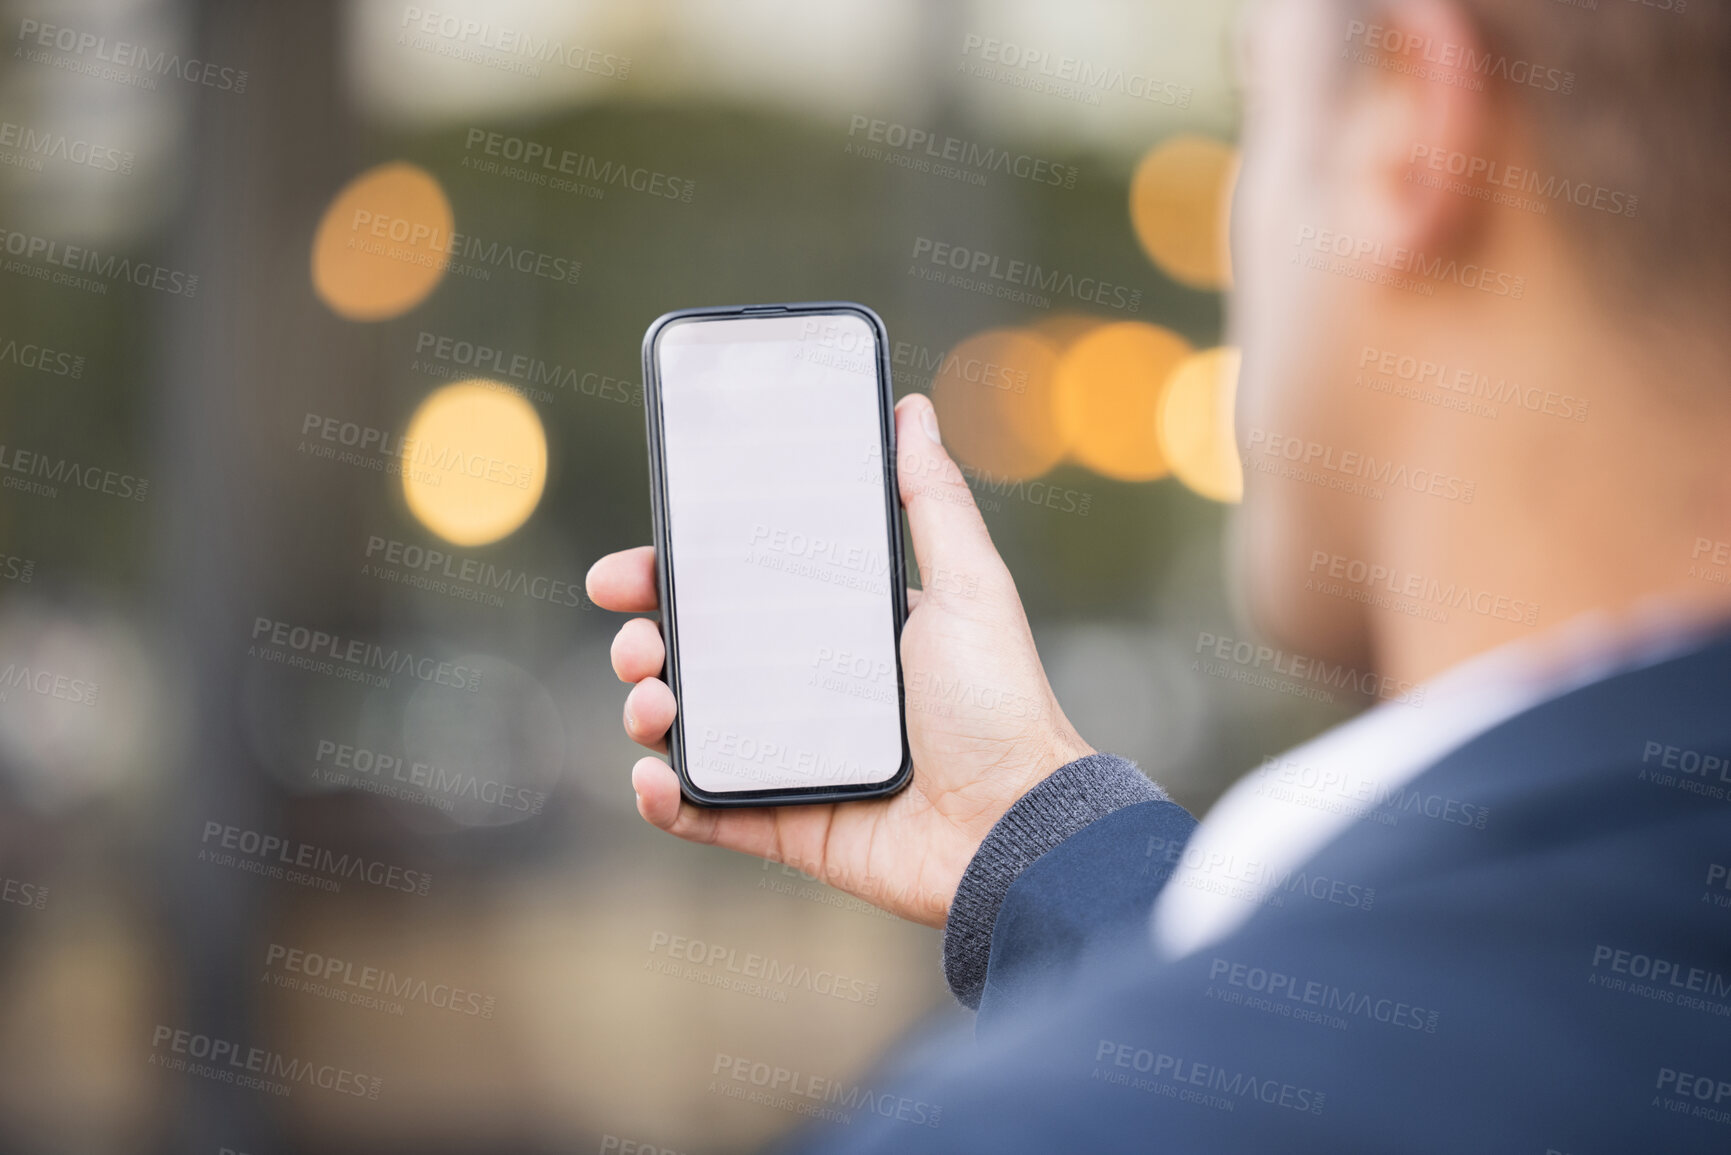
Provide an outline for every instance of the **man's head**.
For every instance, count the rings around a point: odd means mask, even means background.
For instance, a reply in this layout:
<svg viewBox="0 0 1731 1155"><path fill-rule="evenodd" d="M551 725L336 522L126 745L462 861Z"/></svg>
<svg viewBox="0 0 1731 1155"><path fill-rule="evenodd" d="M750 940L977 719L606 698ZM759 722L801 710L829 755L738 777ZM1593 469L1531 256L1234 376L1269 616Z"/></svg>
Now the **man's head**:
<svg viewBox="0 0 1731 1155"><path fill-rule="evenodd" d="M1245 28L1249 103L1234 220L1234 340L1246 350L1237 414L1247 479L1238 564L1256 623L1280 643L1345 661L1381 664L1391 626L1412 634L1417 626L1379 612L1373 598L1316 593L1317 558L1340 558L1443 583L1547 585L1540 568L1549 484L1564 485L1571 464L1615 448L1601 470L1651 466L1671 428L1681 435L1706 411L1723 420L1727 392L1667 370L1703 361L1730 296L1731 230L1720 218L1731 199L1731 165L1721 150L1731 131L1731 6L1680 0L1600 0L1592 9L1558 0L1261 0ZM1569 611L1603 596L1560 587L1509 591ZM1454 648L1470 651L1508 631L1458 618ZM1648 435L1623 429L1637 384L1647 391ZM1580 494L1605 519L1624 514L1609 491ZM1556 527L1559 541L1582 527Z"/></svg>

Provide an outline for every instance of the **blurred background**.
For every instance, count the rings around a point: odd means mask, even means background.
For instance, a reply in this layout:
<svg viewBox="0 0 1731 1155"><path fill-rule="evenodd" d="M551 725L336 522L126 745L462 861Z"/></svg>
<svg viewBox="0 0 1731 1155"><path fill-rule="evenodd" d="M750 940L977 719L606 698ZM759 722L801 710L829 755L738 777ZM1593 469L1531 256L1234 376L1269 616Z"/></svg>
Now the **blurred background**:
<svg viewBox="0 0 1731 1155"><path fill-rule="evenodd" d="M900 923L785 867L676 842L636 818L608 644L620 621L583 598L582 575L599 555L650 540L639 341L660 312L705 304L852 298L875 308L891 333L896 393L928 391L1022 594L1060 701L1091 744L1129 757L1199 813L1241 772L1359 707L1337 690L1281 675L1235 620L1221 544L1241 482L1229 435L1236 360L1221 331L1237 112L1231 5L1151 0L613 0L609 2L63 0L5 5L0 73L0 1053L0 1150L14 1152L749 1151L802 1123L790 1103L740 1100L716 1073L742 1059L855 1089L907 1031L967 1029L940 977L938 932Z"/></svg>

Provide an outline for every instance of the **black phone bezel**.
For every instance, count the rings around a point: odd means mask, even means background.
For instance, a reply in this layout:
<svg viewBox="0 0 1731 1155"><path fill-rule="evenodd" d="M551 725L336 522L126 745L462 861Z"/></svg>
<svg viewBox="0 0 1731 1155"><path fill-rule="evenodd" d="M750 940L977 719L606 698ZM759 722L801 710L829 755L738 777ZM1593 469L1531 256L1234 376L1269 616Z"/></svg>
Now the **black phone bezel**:
<svg viewBox="0 0 1731 1155"><path fill-rule="evenodd" d="M880 782L843 786L782 787L759 790L712 792L695 787L686 768L683 714L677 711L667 737L671 764L689 801L708 808L827 803L884 797L897 793L910 782L913 770L906 715L906 695L900 652L901 632L908 613L901 508L896 471L896 451L890 353L886 329L880 317L867 306L847 301L811 302L689 308L666 313L649 325L643 341L644 405L648 439L653 533L661 622L666 657L663 675L677 702L681 700L677 615L665 477L665 453L657 347L660 336L675 324L756 317L768 318L819 315L853 315L867 322L876 343L880 428L888 536L890 607L894 636L896 688L902 751L901 764L891 777Z"/></svg>

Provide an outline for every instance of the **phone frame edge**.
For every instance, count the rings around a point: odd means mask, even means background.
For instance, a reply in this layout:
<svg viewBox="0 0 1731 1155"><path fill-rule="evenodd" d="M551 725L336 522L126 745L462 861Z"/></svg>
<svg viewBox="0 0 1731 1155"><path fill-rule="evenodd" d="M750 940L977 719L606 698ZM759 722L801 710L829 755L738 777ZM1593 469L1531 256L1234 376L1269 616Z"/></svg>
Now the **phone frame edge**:
<svg viewBox="0 0 1731 1155"><path fill-rule="evenodd" d="M669 761L678 778L684 798L706 808L817 804L887 797L905 788L912 778L913 768L906 713L906 692L900 649L902 630L908 614L902 514L897 474L892 365L886 327L876 311L853 301L818 301L687 308L665 313L649 324L643 340L644 406L648 447L656 578L665 655L663 674L677 703L680 697L676 616L668 533L661 412L661 385L656 357L657 341L667 328L682 321L849 313L859 316L872 328L877 349L877 378L890 560L889 581L892 607L898 716L902 750L901 764L894 775L880 782L838 787L814 786L745 791L711 792L695 786L686 770L683 716L677 711L668 735Z"/></svg>

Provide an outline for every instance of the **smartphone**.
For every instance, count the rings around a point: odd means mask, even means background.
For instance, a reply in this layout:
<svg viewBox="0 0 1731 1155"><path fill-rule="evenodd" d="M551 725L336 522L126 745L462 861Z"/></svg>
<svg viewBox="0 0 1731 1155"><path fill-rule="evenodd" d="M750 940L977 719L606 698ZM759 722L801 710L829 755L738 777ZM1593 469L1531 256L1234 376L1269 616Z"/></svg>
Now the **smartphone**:
<svg viewBox="0 0 1731 1155"><path fill-rule="evenodd" d="M660 317L647 329L643 349L654 537L668 682L678 706L668 738L670 760L688 800L704 806L761 806L867 799L895 793L912 778L898 642L907 612L888 347L884 326L872 309L846 301L681 310Z"/></svg>

